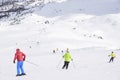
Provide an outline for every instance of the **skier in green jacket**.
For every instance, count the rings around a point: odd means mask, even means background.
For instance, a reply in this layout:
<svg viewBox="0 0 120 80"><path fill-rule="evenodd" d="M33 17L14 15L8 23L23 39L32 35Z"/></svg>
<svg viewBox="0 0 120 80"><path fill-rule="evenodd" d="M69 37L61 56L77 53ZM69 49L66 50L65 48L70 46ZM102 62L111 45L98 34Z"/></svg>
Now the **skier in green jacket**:
<svg viewBox="0 0 120 80"><path fill-rule="evenodd" d="M64 64L62 68L63 70L66 66L66 69L68 69L69 64L71 60L73 60L68 50L67 50L65 54L63 56L64 60Z"/></svg>
<svg viewBox="0 0 120 80"><path fill-rule="evenodd" d="M112 60L113 63L113 61L116 56L114 52L112 51L113 52L109 55L107 55L111 57L109 61L109 64Z"/></svg>

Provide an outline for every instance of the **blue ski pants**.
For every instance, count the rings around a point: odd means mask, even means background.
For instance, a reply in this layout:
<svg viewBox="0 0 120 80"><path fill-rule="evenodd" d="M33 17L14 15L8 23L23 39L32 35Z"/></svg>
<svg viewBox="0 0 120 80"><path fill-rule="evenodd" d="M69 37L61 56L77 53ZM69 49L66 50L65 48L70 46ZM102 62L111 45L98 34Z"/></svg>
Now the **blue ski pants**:
<svg viewBox="0 0 120 80"><path fill-rule="evenodd" d="M17 64L17 74L23 74L24 72L23 65L23 61L18 61Z"/></svg>

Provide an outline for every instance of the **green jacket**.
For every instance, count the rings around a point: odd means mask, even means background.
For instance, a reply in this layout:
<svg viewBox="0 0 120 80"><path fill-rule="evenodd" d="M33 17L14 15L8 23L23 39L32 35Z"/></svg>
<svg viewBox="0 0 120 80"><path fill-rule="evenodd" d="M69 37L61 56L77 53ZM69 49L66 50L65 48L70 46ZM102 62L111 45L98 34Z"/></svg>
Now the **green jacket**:
<svg viewBox="0 0 120 80"><path fill-rule="evenodd" d="M114 57L112 58L116 57L115 53L111 53L109 56Z"/></svg>
<svg viewBox="0 0 120 80"><path fill-rule="evenodd" d="M63 55L64 61L70 62L72 59L72 58L69 52L67 52Z"/></svg>

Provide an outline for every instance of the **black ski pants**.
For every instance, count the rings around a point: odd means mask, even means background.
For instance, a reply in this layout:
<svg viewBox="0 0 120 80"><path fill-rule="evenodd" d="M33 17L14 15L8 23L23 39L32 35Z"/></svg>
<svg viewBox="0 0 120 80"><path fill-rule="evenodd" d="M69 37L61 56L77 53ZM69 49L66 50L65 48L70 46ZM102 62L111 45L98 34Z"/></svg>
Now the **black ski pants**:
<svg viewBox="0 0 120 80"><path fill-rule="evenodd" d="M109 61L109 64L112 60L113 63L114 57L111 57Z"/></svg>
<svg viewBox="0 0 120 80"><path fill-rule="evenodd" d="M64 64L62 68L63 70L66 66L66 69L68 69L69 63L68 61L64 61Z"/></svg>

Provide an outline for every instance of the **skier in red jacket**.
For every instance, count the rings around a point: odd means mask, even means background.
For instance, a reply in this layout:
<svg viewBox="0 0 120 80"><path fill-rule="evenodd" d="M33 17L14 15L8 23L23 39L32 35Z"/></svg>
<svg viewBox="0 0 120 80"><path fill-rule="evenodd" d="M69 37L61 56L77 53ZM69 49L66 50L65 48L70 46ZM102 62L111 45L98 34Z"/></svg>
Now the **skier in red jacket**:
<svg viewBox="0 0 120 80"><path fill-rule="evenodd" d="M15 76L19 76L26 75L24 72L23 65L23 61L25 61L26 56L22 51L21 53L20 49L16 49L16 51L13 62L14 64L17 59L17 75ZM21 70L21 74L20 72Z"/></svg>

